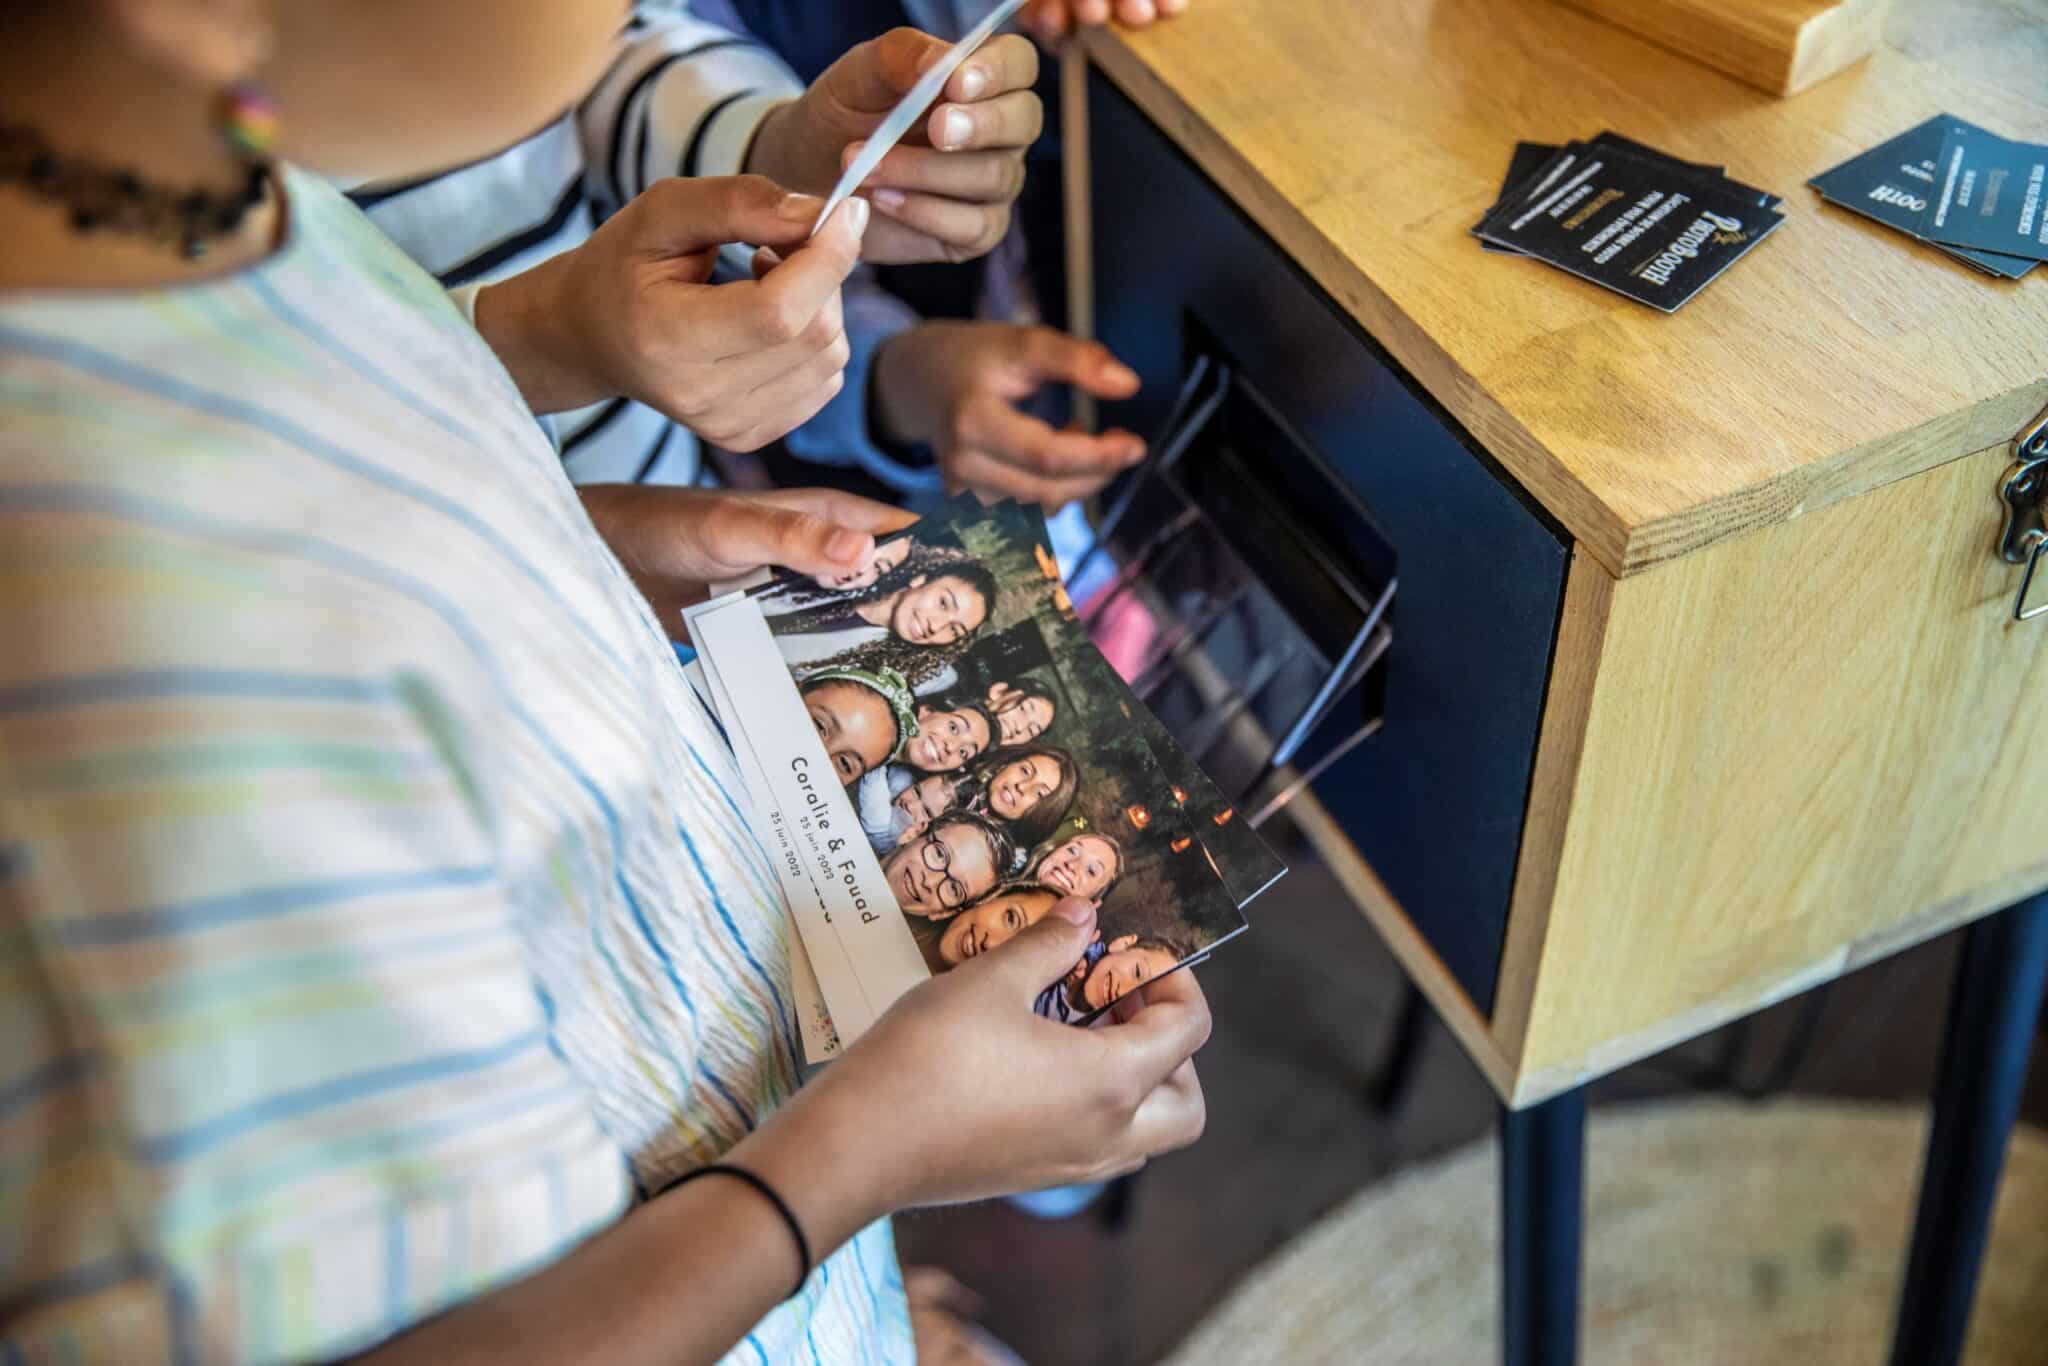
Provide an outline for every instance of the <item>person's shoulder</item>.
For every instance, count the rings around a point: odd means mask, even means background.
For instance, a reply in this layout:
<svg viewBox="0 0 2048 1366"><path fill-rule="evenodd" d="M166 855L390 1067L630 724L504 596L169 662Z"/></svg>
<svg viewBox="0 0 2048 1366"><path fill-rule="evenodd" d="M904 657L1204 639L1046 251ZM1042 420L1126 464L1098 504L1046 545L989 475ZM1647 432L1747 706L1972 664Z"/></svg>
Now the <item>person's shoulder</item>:
<svg viewBox="0 0 2048 1366"><path fill-rule="evenodd" d="M408 679L446 698L486 695L484 673L429 603L378 573L348 550L312 550L311 516L293 515L260 520L248 508L206 509L115 480L94 481L87 479L33 486L0 484L0 630L12 659L0 678L19 692L54 695L65 688L129 687L162 696L298 695L394 704L409 710L400 685Z"/></svg>
<svg viewBox="0 0 2048 1366"><path fill-rule="evenodd" d="M148 410L132 418L130 429L146 445L159 429L191 418L191 409L205 409L214 442L227 449L263 408L285 406L333 388L300 361L339 364L385 399L396 398L390 378L373 373L392 355L439 360L452 373L442 387L472 389L477 371L502 371L443 287L372 225L336 188L319 178L287 167L278 172L285 217L280 245L268 258L225 275L147 289L94 291L31 291L0 299L0 413L45 408L73 425L125 402ZM39 439L58 432L54 420L37 423Z"/></svg>
<svg viewBox="0 0 2048 1366"><path fill-rule="evenodd" d="M431 333L438 343L464 345L490 357L469 319L451 300L445 286L382 227L336 186L308 172L288 170L284 177L292 205L292 234L295 256L278 264L310 293L322 289L354 313L374 316L377 330L391 332L395 350L407 346L406 337Z"/></svg>
<svg viewBox="0 0 2048 1366"><path fill-rule="evenodd" d="M345 450L331 463L293 449L287 429L294 410L270 397L246 400L233 390L190 391L191 373L147 339L107 356L108 373L44 371L24 395L0 356L0 631L11 663L0 679L44 693L79 680L127 680L136 687L177 685L196 697L208 688L298 688L291 678L325 678L350 697L362 691L346 680L375 679L384 691L400 670L433 677L437 691L472 690L474 670L418 584L433 567L407 540L425 533L420 511L356 472Z"/></svg>

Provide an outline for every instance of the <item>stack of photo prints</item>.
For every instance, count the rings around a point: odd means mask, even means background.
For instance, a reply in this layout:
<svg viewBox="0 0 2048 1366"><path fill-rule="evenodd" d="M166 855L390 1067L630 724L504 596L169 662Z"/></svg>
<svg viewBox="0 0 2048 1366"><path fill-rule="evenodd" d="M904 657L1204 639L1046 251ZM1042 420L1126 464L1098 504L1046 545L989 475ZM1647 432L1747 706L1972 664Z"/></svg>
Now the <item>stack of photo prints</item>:
<svg viewBox="0 0 2048 1366"><path fill-rule="evenodd" d="M1053 1020L1088 1025L1128 991L1197 960L1246 927L1240 909L1286 870L1105 661L1074 616L1038 510L961 498L880 544L870 570L837 580L780 574L684 613L698 657L687 672L732 741L748 789L750 825L769 853L802 950L795 955L797 1010L807 1059L822 1063L861 1035L907 989L1010 940L1067 896L1096 903L1099 933L1065 978L1045 988L1034 1008Z"/></svg>

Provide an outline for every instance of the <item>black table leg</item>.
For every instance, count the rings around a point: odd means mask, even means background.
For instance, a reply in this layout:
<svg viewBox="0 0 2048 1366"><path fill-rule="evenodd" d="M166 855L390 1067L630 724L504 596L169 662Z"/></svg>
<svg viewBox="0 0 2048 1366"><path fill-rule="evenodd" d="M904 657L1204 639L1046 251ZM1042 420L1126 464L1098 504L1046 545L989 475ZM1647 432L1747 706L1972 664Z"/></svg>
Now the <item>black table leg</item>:
<svg viewBox="0 0 2048 1366"><path fill-rule="evenodd" d="M1563 1366L1576 1360L1584 1215L1585 1093L1576 1088L1530 1108L1503 1111L1501 1134L1502 1212L1502 1355L1505 1366Z"/></svg>
<svg viewBox="0 0 2048 1366"><path fill-rule="evenodd" d="M1394 1026L1377 1074L1366 1086L1366 1101L1377 1115L1386 1116L1398 1108L1414 1075L1429 1011L1427 1001L1420 989L1404 978L1402 1000L1397 1010Z"/></svg>
<svg viewBox="0 0 2048 1366"><path fill-rule="evenodd" d="M2010 1133L2016 1118L2048 968L2048 893L1976 922L1967 929L1951 996L1921 1190L1891 1358L1895 1366L1947 1366L1960 1360Z"/></svg>

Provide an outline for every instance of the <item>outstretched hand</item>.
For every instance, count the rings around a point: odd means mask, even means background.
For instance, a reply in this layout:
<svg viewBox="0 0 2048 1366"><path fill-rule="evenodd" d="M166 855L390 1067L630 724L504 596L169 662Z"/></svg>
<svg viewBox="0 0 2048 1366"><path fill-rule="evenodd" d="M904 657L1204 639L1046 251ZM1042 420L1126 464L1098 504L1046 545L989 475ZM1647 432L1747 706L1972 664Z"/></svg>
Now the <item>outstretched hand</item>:
<svg viewBox="0 0 2048 1366"><path fill-rule="evenodd" d="M684 638L681 611L708 596L711 585L734 580L771 565L810 575L846 574L861 571L875 555L875 535L890 533L915 520L913 515L890 505L827 489L745 492L669 486L585 485L578 490L595 527L621 561L673 640Z"/></svg>
<svg viewBox="0 0 2048 1366"><path fill-rule="evenodd" d="M1143 439L1119 428L1100 433L1056 429L1016 406L1050 384L1069 384L1100 399L1129 399L1138 389L1139 379L1104 347L1045 327L988 322L927 322L898 335L881 348L874 363L875 418L882 432L900 443L929 443L950 487L1040 503L1050 510L1090 496L1145 455Z"/></svg>

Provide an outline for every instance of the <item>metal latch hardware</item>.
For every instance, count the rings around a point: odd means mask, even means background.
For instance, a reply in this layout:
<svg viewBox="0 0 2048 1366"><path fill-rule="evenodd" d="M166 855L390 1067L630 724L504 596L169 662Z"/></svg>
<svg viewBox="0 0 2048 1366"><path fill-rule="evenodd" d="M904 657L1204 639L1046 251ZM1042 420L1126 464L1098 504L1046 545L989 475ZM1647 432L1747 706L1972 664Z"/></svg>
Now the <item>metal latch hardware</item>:
<svg viewBox="0 0 2048 1366"><path fill-rule="evenodd" d="M2024 621L2048 613L2048 601L2030 609L2026 605L2033 578L2048 544L2048 522L2044 522L2043 502L2048 496L2048 408L2044 410L2014 438L2011 449L2013 462L2001 477L1999 492L2005 511L1998 552L2003 561L2026 566L2013 605L2013 620Z"/></svg>

